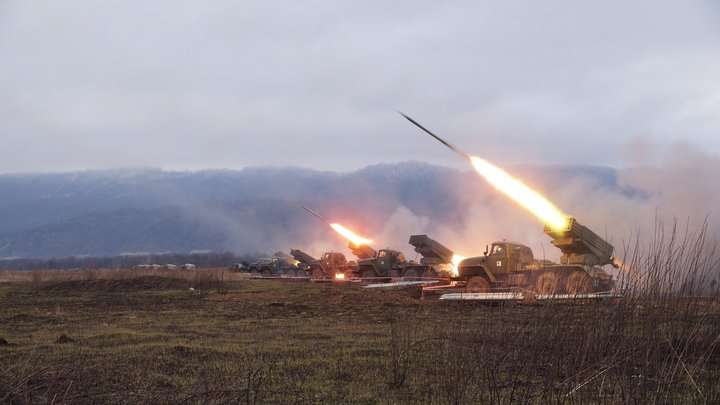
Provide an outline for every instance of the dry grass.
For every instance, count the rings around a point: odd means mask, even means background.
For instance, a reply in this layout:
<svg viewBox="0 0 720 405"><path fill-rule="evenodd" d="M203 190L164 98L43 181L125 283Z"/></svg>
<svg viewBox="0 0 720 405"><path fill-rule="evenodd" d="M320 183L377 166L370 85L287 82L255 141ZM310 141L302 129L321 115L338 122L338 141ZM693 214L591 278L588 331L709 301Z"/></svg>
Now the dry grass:
<svg viewBox="0 0 720 405"><path fill-rule="evenodd" d="M185 270L157 269L98 269L76 270L46 270L16 271L8 270L0 271L0 283L32 283L32 286L45 288L49 285L71 282L87 282L91 287L93 283L106 283L110 281L135 280L142 278L153 278L159 280L173 280L184 281L189 286L197 286L202 288L219 284L225 281L229 282L246 279L248 275L229 271L224 268L209 268L205 269Z"/></svg>
<svg viewBox="0 0 720 405"><path fill-rule="evenodd" d="M621 281L629 293L622 299L611 302L494 306L463 302L420 301L412 291L368 291L351 284L286 283L275 280L229 279L219 271L88 273L79 280L64 274L46 279L0 284L0 336L8 342L0 345L0 402L145 403L494 403L720 403L720 295L711 281L717 277L717 255L703 232L659 235L644 246L637 245L628 261L631 272Z"/></svg>

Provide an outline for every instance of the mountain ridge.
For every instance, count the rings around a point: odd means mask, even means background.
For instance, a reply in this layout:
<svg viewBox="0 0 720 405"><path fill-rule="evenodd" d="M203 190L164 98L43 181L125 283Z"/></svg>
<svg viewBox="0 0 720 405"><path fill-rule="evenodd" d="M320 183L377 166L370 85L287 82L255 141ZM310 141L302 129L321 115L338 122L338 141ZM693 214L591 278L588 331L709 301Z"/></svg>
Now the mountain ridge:
<svg viewBox="0 0 720 405"><path fill-rule="evenodd" d="M113 255L125 252L187 252L198 249L242 253L297 241L297 247L327 237L325 228L300 209L300 205L312 206L328 218L338 218L360 229L379 232L388 218L401 206L416 215L459 226L467 219L464 213L472 200L467 196L487 194L489 189L484 182L476 181L474 173L415 161L393 164L376 164L351 172L343 173L291 167L256 168L178 172L153 169L131 169L41 174L24 174L0 175L0 195L6 196L0 201L0 257L22 257L43 258L79 255ZM592 176L609 188L616 181L611 168L566 166L539 168L531 165L514 168L521 175L545 185L560 183L570 175Z"/></svg>

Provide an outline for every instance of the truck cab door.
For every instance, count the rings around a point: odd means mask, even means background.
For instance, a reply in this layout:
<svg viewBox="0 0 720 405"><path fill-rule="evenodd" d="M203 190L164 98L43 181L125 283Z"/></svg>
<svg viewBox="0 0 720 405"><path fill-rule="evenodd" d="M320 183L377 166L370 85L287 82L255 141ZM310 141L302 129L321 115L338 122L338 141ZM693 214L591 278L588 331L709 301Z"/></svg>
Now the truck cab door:
<svg viewBox="0 0 720 405"><path fill-rule="evenodd" d="M332 258L330 254L331 253L325 253L322 257L320 261L320 265L321 269L325 272L330 271L328 270L332 268Z"/></svg>
<svg viewBox="0 0 720 405"><path fill-rule="evenodd" d="M375 269L378 274L382 276L387 275L392 266L394 258L392 256L387 250L380 250L375 260Z"/></svg>
<svg viewBox="0 0 720 405"><path fill-rule="evenodd" d="M488 257L488 265L493 273L498 274L508 273L512 269L511 264L510 256L509 247L507 243L494 243L491 248L490 253Z"/></svg>

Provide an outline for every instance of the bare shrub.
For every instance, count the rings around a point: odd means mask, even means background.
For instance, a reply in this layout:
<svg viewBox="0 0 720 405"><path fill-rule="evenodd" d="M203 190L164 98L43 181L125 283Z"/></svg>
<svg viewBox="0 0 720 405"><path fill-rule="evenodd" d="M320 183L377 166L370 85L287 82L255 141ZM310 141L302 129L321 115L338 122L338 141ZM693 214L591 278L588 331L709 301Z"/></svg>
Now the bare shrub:
<svg viewBox="0 0 720 405"><path fill-rule="evenodd" d="M719 271L716 243L707 241L707 223L694 232L686 228L680 233L675 222L667 229L660 223L646 245L641 245L642 238L636 238L625 263L626 273L619 279L626 296L615 301L587 302L559 302L509 308L494 308L460 303L456 309L465 315L478 311L478 322L443 320L426 335L418 331L417 325L402 323L395 317L389 317L388 380L390 387L412 386L419 390L429 386L424 396L429 403L461 403L667 403L689 402L714 403L720 401L717 379L720 363L717 347L720 342L720 297L715 280Z"/></svg>
<svg viewBox="0 0 720 405"><path fill-rule="evenodd" d="M414 352L415 347L418 343L414 338L413 333L408 333L408 329L402 326L398 318L398 315L394 307L390 306L385 317L389 327L389 349L387 365L388 384L392 388L398 388L403 386L407 378Z"/></svg>

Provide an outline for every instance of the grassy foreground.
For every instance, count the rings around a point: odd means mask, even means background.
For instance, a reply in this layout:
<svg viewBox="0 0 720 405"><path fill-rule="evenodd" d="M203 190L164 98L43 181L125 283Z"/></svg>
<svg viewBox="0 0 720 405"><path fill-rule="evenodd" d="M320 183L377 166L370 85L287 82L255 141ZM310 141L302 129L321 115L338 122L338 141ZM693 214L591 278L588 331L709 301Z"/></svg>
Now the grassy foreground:
<svg viewBox="0 0 720 405"><path fill-rule="evenodd" d="M134 273L121 278L91 276L64 280L41 279L0 283L0 403L368 403L720 403L720 358L717 347L720 330L720 309L716 298L639 300L622 300L618 302L498 306L419 300L417 291L369 291L352 284L289 282L273 280L226 280L204 276L178 278L160 274Z"/></svg>

